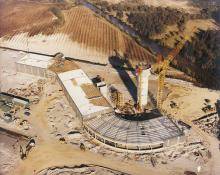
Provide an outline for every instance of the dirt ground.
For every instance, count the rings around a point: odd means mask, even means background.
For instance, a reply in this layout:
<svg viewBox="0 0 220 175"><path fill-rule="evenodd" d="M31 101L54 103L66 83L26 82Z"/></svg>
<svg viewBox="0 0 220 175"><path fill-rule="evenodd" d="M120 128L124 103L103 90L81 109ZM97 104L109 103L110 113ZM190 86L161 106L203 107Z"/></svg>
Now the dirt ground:
<svg viewBox="0 0 220 175"><path fill-rule="evenodd" d="M180 9L181 11L181 9L187 12L192 13L196 13L200 10L198 8L193 6L190 4L190 0L180 0L182 1L176 0L150 0L152 1L147 0L143 0L147 5L156 6L168 7Z"/></svg>
<svg viewBox="0 0 220 175"><path fill-rule="evenodd" d="M171 92L168 96L168 98L164 101L163 108L167 110L168 112L169 113L175 116L180 119L182 119L188 121L192 121L197 119L208 114L209 112L206 113L202 111L202 108L205 107L205 99L209 99L210 100L209 104L213 107L214 107L216 102L220 97L220 91L217 91L204 88L192 87L181 85L174 85L171 84L167 85ZM173 101L177 104L177 108L171 108L170 106L170 102Z"/></svg>
<svg viewBox="0 0 220 175"><path fill-rule="evenodd" d="M85 165L80 165L82 166L68 167L52 167L48 169L43 170L37 174L40 175L58 175L56 174L63 175L80 175L84 174L93 175L104 175L102 174L109 175L118 175L122 174L122 172L118 172L107 168L95 166L89 165L91 166ZM128 174L123 174L126 175Z"/></svg>
<svg viewBox="0 0 220 175"><path fill-rule="evenodd" d="M144 166L133 161L127 162L122 162L112 157L104 157L95 153L88 151L82 152L78 147L60 142L56 140L52 134L51 136L49 127L47 123L46 112L48 105L48 101L45 94L41 99L41 101L33 108L31 117L30 118L30 122L37 133L38 137L37 138L37 143L36 147L30 153L27 159L22 162L11 174L17 174L28 175L34 172L34 170L39 171L46 168L56 166L65 166L63 165L69 166L85 164L93 164L124 172L132 174L145 174L144 172L148 171L151 175L155 171L151 168L147 168Z"/></svg>
<svg viewBox="0 0 220 175"><path fill-rule="evenodd" d="M30 152L27 158L23 162L15 158L16 162L12 164L14 167L10 174L17 175L28 175L36 173L50 173L56 175L60 173L68 173L82 172L81 174L87 174L94 170L97 174L101 171L112 174L120 174L119 172L137 175L146 175L146 171L150 175L158 174L165 175L183 175L185 170L196 171L198 166L202 166L201 175L206 175L212 172L217 175L219 171L218 166L219 161L218 154L214 155L212 159L207 158L207 147L202 144L196 144L192 146L188 143L200 142L201 138L194 130L188 131L187 138L188 142L184 145L176 147L160 153L155 153L154 156L157 160L156 169L151 165L150 160L152 155L146 154L141 155L120 153L107 149L101 145L94 144L90 137L83 132L79 120L76 118L75 113L68 103L58 83L48 80L45 85L44 90L40 99L39 103L30 105L31 114L27 119L32 129L36 136L36 146ZM205 89L195 87L190 83L178 80L171 79L167 79L168 84L167 87L169 91L168 99L164 102L164 107L167 105L168 110L170 100L174 100L179 105L178 100L183 102L181 108L182 114L189 114L193 116L201 111L198 110L203 103L204 98L209 98L212 105L215 102L218 92L212 91ZM112 84L124 92L127 99L132 98L117 71L109 65L103 66L76 62L85 72L91 78L98 74L105 78L106 84ZM13 65L20 52L6 50L2 51L4 58L2 64L6 64L7 59L11 61L7 67L9 74L13 69ZM30 76L24 73L14 77L14 83L8 80L11 76L4 76L3 83L7 84L7 88L11 88L19 86L20 79L25 79ZM218 146L216 141L213 137L207 136L207 140L210 144L210 148L216 153L218 150ZM156 75L150 75L150 90L155 92L157 79ZM80 141L86 144L86 151L80 151L79 146ZM127 72L131 78L135 81L135 77L131 72ZM2 152L8 152L7 146L2 147ZM22 85L24 87L33 81L28 81ZM196 103L193 99L198 100L197 106L190 106ZM11 167L6 167L4 171L9 171ZM3 145L5 139L0 136L4 140L0 140ZM100 170L99 166L107 168ZM195 156L199 153L203 156ZM8 160L6 155L4 154L5 158Z"/></svg>
<svg viewBox="0 0 220 175"><path fill-rule="evenodd" d="M1 156L0 163L0 174L3 175L10 173L12 170L16 168L21 161L19 151L19 146L24 144L25 142L26 141L21 138L18 137L20 136L15 136L8 133L4 130L3 131L1 127L0 130L0 158Z"/></svg>
<svg viewBox="0 0 220 175"><path fill-rule="evenodd" d="M99 16L95 14L90 10L82 6L78 6L70 8L61 7L57 5L25 2L3 1L0 5L0 23L2 24L0 27L0 46L14 48L24 50L28 50L35 52L52 54L52 55L58 52L63 52L65 56L97 62L108 62L108 57L113 55L114 49L123 54L127 54L129 58L139 61L152 62L154 57L145 49L140 46L128 36ZM61 12L64 17L64 23L58 25L56 22L57 18L50 10L51 7L57 7L61 9Z"/></svg>

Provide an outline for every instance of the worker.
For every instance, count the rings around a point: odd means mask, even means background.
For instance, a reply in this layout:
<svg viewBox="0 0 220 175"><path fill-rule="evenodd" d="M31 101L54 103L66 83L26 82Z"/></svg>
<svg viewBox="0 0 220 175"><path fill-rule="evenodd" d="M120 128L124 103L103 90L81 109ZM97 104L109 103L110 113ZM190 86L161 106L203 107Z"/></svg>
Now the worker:
<svg viewBox="0 0 220 175"><path fill-rule="evenodd" d="M81 141L80 145L80 149L83 151L85 151L85 146Z"/></svg>

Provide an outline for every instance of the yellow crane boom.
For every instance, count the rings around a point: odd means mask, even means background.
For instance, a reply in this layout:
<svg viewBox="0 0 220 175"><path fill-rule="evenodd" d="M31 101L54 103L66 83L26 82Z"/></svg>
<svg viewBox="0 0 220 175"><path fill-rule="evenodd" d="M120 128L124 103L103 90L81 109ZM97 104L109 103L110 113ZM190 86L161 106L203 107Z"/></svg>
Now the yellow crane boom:
<svg viewBox="0 0 220 175"><path fill-rule="evenodd" d="M162 108L163 96L163 91L164 87L165 79L167 72L168 69L170 64L178 54L181 50L183 47L185 43L188 39L186 38L181 42L179 42L175 48L176 49L174 49L168 54L167 58L163 61L161 70L158 77L158 82L157 99L157 108L160 109Z"/></svg>

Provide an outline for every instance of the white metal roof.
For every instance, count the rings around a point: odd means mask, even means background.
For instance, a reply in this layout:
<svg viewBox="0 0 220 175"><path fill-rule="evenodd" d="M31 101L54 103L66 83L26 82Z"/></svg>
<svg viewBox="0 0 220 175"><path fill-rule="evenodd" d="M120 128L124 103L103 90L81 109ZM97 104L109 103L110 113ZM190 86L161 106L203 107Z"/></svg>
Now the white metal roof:
<svg viewBox="0 0 220 175"><path fill-rule="evenodd" d="M160 142L162 142L165 140L171 139L182 135L182 133L179 129L168 117L164 116L156 117L152 119L148 120L139 121L125 120L124 119L120 117L116 117L114 113L108 113L101 116L99 116L95 117L90 120L85 121L84 124L90 128L97 133L106 138L108 138L115 141L115 142L119 142L127 144L134 144L138 145L145 144Z"/></svg>
<svg viewBox="0 0 220 175"><path fill-rule="evenodd" d="M17 63L31 66L38 67L46 69L47 67L53 63L52 61L53 57L51 57L43 55L33 54L29 53L26 55L17 62Z"/></svg>
<svg viewBox="0 0 220 175"><path fill-rule="evenodd" d="M74 70L58 74L59 79L60 79L64 86L67 91L77 107L82 115L82 116L86 116L94 113L99 112L110 109L111 108L110 104L109 107L105 106L100 106L94 105L90 100L92 99L88 99L85 92L84 91L81 87L81 85L85 84L89 84L93 85L93 83L92 82L84 72L83 70L80 69ZM75 83L73 83L73 79Z"/></svg>

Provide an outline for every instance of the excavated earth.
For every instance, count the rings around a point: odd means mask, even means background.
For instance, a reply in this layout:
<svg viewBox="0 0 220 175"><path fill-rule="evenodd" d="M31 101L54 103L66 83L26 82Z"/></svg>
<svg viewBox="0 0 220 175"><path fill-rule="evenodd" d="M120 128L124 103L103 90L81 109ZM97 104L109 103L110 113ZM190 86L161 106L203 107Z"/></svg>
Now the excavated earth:
<svg viewBox="0 0 220 175"><path fill-rule="evenodd" d="M96 166L90 165L79 165L81 166L69 167L53 167L43 170L36 175L85 175L83 174L92 175L104 175L102 174L109 175L127 175L127 174L113 170L103 167Z"/></svg>
<svg viewBox="0 0 220 175"><path fill-rule="evenodd" d="M10 173L19 163L21 161L20 156L20 145L24 146L27 141L27 139L20 135L16 133L11 132L0 127L0 175L4 175Z"/></svg>

